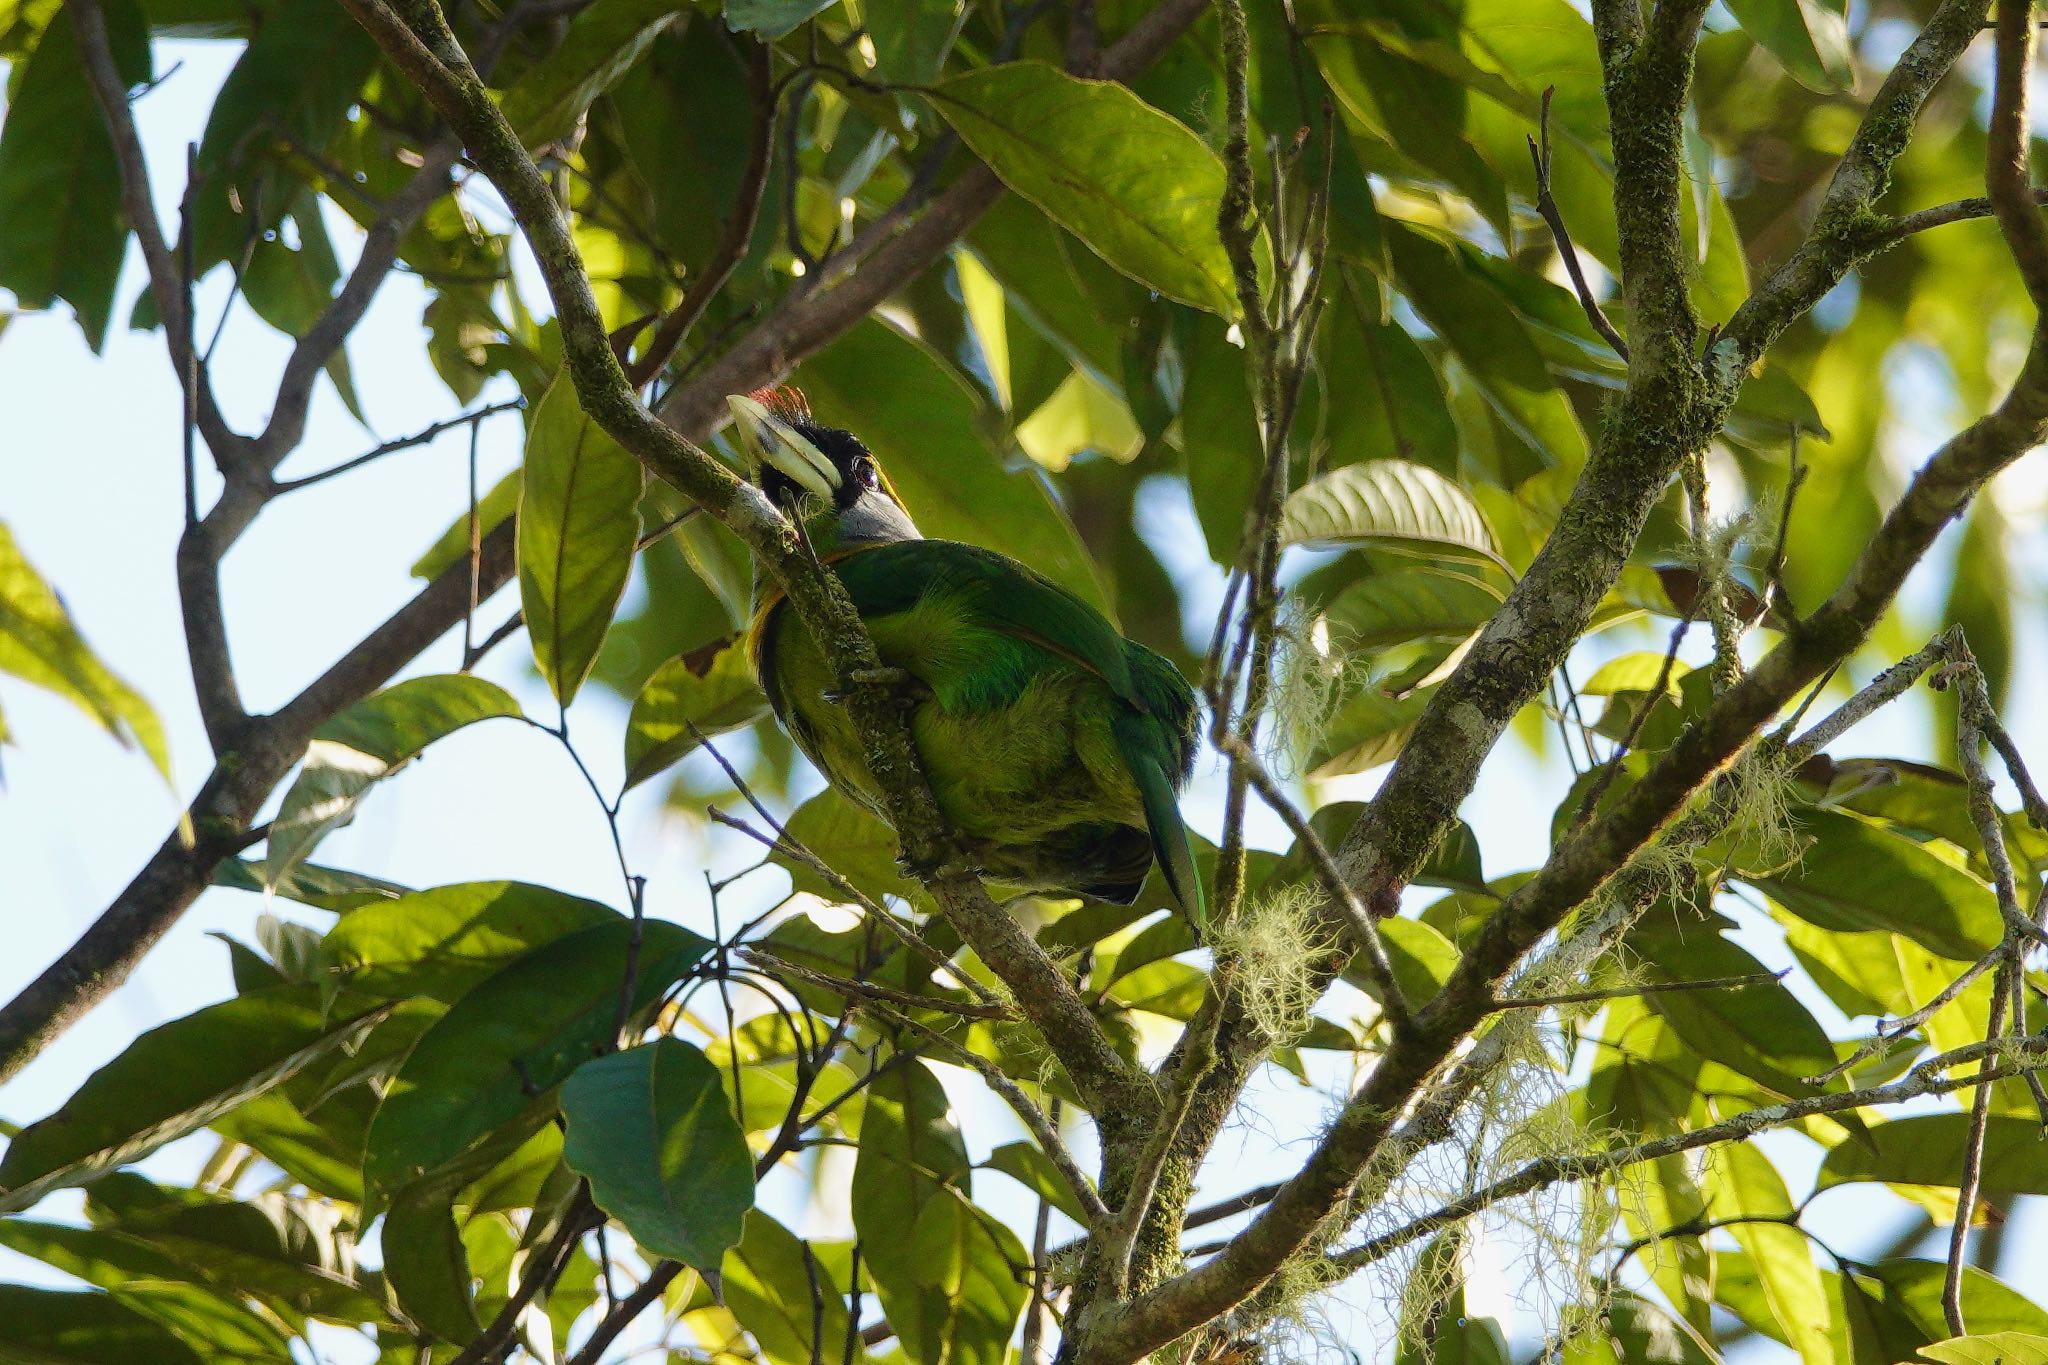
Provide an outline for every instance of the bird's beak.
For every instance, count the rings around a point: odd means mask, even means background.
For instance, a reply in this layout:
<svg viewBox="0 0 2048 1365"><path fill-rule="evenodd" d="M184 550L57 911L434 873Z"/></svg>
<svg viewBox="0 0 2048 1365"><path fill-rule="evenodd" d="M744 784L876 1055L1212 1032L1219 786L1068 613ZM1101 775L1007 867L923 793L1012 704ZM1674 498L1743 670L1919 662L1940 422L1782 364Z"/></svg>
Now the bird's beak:
<svg viewBox="0 0 2048 1365"><path fill-rule="evenodd" d="M762 403L746 395L730 395L727 400L742 447L756 464L771 466L807 491L821 497L831 498L841 479L833 463L793 426L768 410Z"/></svg>

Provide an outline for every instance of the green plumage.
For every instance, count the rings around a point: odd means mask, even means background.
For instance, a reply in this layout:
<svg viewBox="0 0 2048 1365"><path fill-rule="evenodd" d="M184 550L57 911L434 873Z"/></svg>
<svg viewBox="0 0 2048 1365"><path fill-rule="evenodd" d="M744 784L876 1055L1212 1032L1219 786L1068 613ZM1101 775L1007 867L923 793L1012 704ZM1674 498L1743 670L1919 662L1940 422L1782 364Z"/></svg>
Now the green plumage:
<svg viewBox="0 0 2048 1365"><path fill-rule="evenodd" d="M911 732L943 812L992 878L1024 890L1077 894L1120 903L1134 899L1156 855L1174 898L1198 927L1204 906L1176 796L1189 776L1198 730L1194 695L1172 663L1121 636L1099 612L1071 593L1004 555L958 542L916 539L851 548L832 562L865 621L884 664L908 673L923 690L910 715ZM756 672L780 721L834 785L880 810L857 737L844 710L828 698L836 683L814 641L779 600L757 618L753 642Z"/></svg>

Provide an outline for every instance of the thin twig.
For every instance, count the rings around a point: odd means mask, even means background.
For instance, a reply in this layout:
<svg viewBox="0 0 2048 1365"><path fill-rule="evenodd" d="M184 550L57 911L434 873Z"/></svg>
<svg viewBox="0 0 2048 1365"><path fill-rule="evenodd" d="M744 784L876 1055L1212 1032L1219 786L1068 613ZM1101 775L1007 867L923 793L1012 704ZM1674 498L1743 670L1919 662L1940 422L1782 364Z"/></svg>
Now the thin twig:
<svg viewBox="0 0 2048 1365"><path fill-rule="evenodd" d="M492 416L525 408L525 399L519 398L490 404L467 413L437 422L413 434L388 441L330 468L298 478L276 481L274 491L281 494L316 485L376 461L390 454L428 444L446 432L466 427L474 428Z"/></svg>
<svg viewBox="0 0 2048 1365"><path fill-rule="evenodd" d="M1548 226L1556 249L1589 322L1624 362L1630 358L1627 344L1592 293L1560 209L1552 194L1552 146L1550 134L1550 118L1555 86L1546 86L1542 93L1539 120L1539 138L1528 138L1528 146L1535 172L1536 196L1535 207Z"/></svg>

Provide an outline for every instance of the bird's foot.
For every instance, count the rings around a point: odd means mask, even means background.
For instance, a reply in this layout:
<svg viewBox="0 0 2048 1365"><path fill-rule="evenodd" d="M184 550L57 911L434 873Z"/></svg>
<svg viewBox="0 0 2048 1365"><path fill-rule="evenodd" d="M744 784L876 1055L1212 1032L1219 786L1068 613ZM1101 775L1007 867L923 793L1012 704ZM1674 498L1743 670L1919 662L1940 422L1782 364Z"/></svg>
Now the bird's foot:
<svg viewBox="0 0 2048 1365"><path fill-rule="evenodd" d="M931 858L922 860L913 858L906 854L900 854L896 860L898 867L906 877L925 883L986 874L983 861L976 851L964 845L940 848Z"/></svg>
<svg viewBox="0 0 2048 1365"><path fill-rule="evenodd" d="M890 666L852 670L847 679L855 687L881 688L892 702L908 709L931 699L934 694L924 681L905 669ZM850 690L833 689L822 693L824 700L835 705L842 704L851 697Z"/></svg>

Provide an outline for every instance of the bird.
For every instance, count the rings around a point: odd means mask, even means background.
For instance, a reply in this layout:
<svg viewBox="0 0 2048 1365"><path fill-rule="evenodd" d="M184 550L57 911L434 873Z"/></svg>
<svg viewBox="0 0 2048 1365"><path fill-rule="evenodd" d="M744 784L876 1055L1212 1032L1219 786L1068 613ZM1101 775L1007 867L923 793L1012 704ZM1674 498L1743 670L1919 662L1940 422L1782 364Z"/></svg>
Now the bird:
<svg viewBox="0 0 2048 1365"><path fill-rule="evenodd" d="M1122 905L1133 904L1156 860L1171 898L1199 937L1205 925L1205 900L1177 800L1190 775L1199 739L1195 692L1170 660L1124 637L1096 607L1015 559L979 545L923 537L870 447L849 431L819 424L800 395L788 389L728 397L735 430L757 487L801 528L819 561L836 572L873 639L883 677L907 710L908 729L940 810L975 869L1012 894L1056 895ZM760 576L747 647L754 673L778 721L830 784L886 820L886 812L831 666L774 581Z"/></svg>

